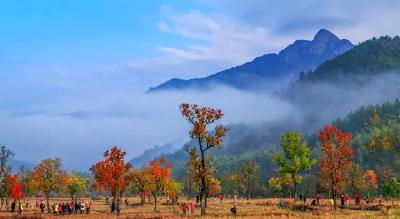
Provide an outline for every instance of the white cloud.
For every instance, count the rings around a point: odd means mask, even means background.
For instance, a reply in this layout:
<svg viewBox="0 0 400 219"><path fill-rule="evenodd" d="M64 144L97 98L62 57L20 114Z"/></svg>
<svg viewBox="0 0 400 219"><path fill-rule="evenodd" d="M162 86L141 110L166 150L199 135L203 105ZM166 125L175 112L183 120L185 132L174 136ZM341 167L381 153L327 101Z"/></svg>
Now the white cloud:
<svg viewBox="0 0 400 219"><path fill-rule="evenodd" d="M195 60L218 60L223 61L232 65L238 65L244 62L249 61L258 56L269 52L278 51L285 45L291 42L291 38L281 37L278 41L267 27L250 27L240 23L234 23L224 17L216 17L196 11L193 11L181 14L170 14L165 18L169 20L171 32L196 41L196 42L186 46L174 47L160 46L160 50L165 53L167 57L173 58Z"/></svg>
<svg viewBox="0 0 400 219"><path fill-rule="evenodd" d="M168 25L163 21L159 21L158 24L159 31L160 30L164 32L170 32L170 29Z"/></svg>

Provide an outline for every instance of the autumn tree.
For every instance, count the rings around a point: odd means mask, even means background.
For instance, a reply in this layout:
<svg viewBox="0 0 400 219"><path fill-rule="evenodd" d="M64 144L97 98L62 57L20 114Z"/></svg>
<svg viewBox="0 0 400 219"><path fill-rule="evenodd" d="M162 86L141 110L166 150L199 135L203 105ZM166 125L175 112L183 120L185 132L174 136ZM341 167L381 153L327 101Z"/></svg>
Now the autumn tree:
<svg viewBox="0 0 400 219"><path fill-rule="evenodd" d="M9 199L7 198L12 198L12 193L13 189L18 183L17 176L13 175L10 174L12 173L6 173L6 174L3 179L4 187L4 194L3 194L7 201Z"/></svg>
<svg viewBox="0 0 400 219"><path fill-rule="evenodd" d="M12 177L16 180L15 181L12 186L11 189L10 194L11 198L18 200L20 200L24 198L25 197L23 191L23 187L21 183L16 179L18 179L15 175L14 177Z"/></svg>
<svg viewBox="0 0 400 219"><path fill-rule="evenodd" d="M94 187L97 191L102 192L105 190L109 191L112 197L113 197L113 201L122 196L129 182L129 173L132 167L131 164L124 161L124 157L126 156L126 152L122 151L119 147L115 146L110 149L105 151L104 155L104 159L96 163L91 169L95 179L95 183Z"/></svg>
<svg viewBox="0 0 400 219"><path fill-rule="evenodd" d="M300 174L304 171L310 169L314 165L316 161L312 157L311 149L309 147L306 142L302 141L300 132L294 132L288 131L287 133L281 136L280 145L283 151L283 155L277 152L273 153L273 160L276 161L279 167L278 168L282 180L284 179L289 182L292 186L293 190L294 199L296 199L297 193L297 185L302 182L302 177Z"/></svg>
<svg viewBox="0 0 400 219"><path fill-rule="evenodd" d="M389 166L395 170L400 172L400 117L393 119L384 119L374 110L371 120L367 125L365 132L369 137L368 141L362 145L363 147L373 154L378 153L383 153L390 156L392 159L378 159L381 157L387 157L380 154L380 156L376 156L374 157L385 165Z"/></svg>
<svg viewBox="0 0 400 219"><path fill-rule="evenodd" d="M351 163L347 173L343 173L347 176L343 178L348 180L347 184L348 190L351 193L360 193L365 190L366 186L366 185L363 179L363 170L361 166L359 164L355 163Z"/></svg>
<svg viewBox="0 0 400 219"><path fill-rule="evenodd" d="M236 193L240 196L245 189L244 188L244 184L240 175L238 174L232 174L227 177L227 179L228 183L232 185L233 188L235 193Z"/></svg>
<svg viewBox="0 0 400 219"><path fill-rule="evenodd" d="M368 193L368 198L369 196L369 191L372 189L376 189L377 187L377 178L376 174L374 170L368 170L364 171L360 165L356 163L352 163L347 174L345 174L349 176L343 177L348 179L348 183L347 184L350 191L350 193L363 193L367 191Z"/></svg>
<svg viewBox="0 0 400 219"><path fill-rule="evenodd" d="M141 197L141 205L145 204L145 201L146 195L150 193L150 186L149 186L151 174L150 166L146 165L141 168L137 170L133 170L133 168L130 173L130 177L132 184L131 184L134 189L138 192L140 197Z"/></svg>
<svg viewBox="0 0 400 219"><path fill-rule="evenodd" d="M174 204L176 203L178 194L180 193L183 187L183 185L175 180L171 178L171 179L167 181L167 182L164 186L163 190L163 194L167 196L172 200L172 204Z"/></svg>
<svg viewBox="0 0 400 219"><path fill-rule="evenodd" d="M375 171L371 170L366 170L363 176L363 180L362 180L365 184L366 190L368 191L367 196L369 199L369 192L371 189L375 189L378 188L377 177Z"/></svg>
<svg viewBox="0 0 400 219"><path fill-rule="evenodd" d="M248 160L243 160L239 165L234 171L230 178L233 183L234 181L234 183L238 189L243 189L247 197L247 199L250 199L251 193L254 188L254 187L258 185L259 174L259 170L260 168L254 161ZM238 193L241 191L237 191Z"/></svg>
<svg viewBox="0 0 400 219"><path fill-rule="evenodd" d="M167 187L170 182L170 177L171 169L172 165L163 157L160 157L158 160L154 160L150 161L150 174L148 184L149 182L151 194L153 195L154 201L154 210L156 213L157 209L157 201L158 201L157 197L161 195L162 195L162 193Z"/></svg>
<svg viewBox="0 0 400 219"><path fill-rule="evenodd" d="M68 178L67 180L66 187L67 191L69 194L71 198L73 198L82 193L85 192L88 187L89 181L89 179L84 177L79 176L76 171L72 171L72 172Z"/></svg>
<svg viewBox="0 0 400 219"><path fill-rule="evenodd" d="M54 159L46 159L42 161L35 167L32 173L31 180L31 187L34 191L43 193L46 197L47 205L48 212L50 212L50 206L49 199L52 192L57 192L63 190L67 181L67 176L66 172L61 169L61 161L58 157Z"/></svg>
<svg viewBox="0 0 400 219"><path fill-rule="evenodd" d="M200 154L200 165L197 166L197 171L200 175L200 197L201 213L203 216L206 212L207 181L207 177L206 173L208 172L207 168L206 159L206 153L209 149L221 146L223 138L225 137L227 130L223 125L219 125L215 126L213 132L209 131L208 128L214 123L222 118L223 114L221 110L207 107L200 107L196 104L191 105L186 103L180 105L181 113L186 120L191 124L191 129L189 133L190 137L197 142L197 149Z"/></svg>
<svg viewBox="0 0 400 219"><path fill-rule="evenodd" d="M282 191L282 180L278 177L272 177L270 178L269 178L267 182L270 189L271 188L274 192L274 194L276 198L276 194Z"/></svg>
<svg viewBox="0 0 400 219"><path fill-rule="evenodd" d="M198 192L198 194L201 194L202 187L205 185L205 192L204 207L208 206L207 205L207 199L209 192L211 186L214 181L215 177L215 173L217 170L217 166L215 161L212 156L207 156L205 159L205 166L208 168L204 169L202 167L202 161L201 157L198 156L196 148L191 148L189 151L189 155L190 157L188 161L189 165L193 166L192 167L193 172L192 173L194 186ZM202 178L206 179L205 180L205 184L203 184Z"/></svg>
<svg viewBox="0 0 400 219"><path fill-rule="evenodd" d="M221 188L220 183L216 178L212 178L209 183L208 187L207 191L208 189L208 194L211 195L215 196L219 194L220 192L221 194Z"/></svg>
<svg viewBox="0 0 400 219"><path fill-rule="evenodd" d="M330 194L334 201L334 207L336 210L336 199L338 190L343 189L346 185L346 178L348 175L349 168L351 167L352 161L354 155L354 151L350 145L352 137L349 132L343 132L337 128L333 125L325 125L324 130L320 130L319 137L322 143L322 154L320 162L319 171L318 175L320 180L323 187L330 190Z"/></svg>

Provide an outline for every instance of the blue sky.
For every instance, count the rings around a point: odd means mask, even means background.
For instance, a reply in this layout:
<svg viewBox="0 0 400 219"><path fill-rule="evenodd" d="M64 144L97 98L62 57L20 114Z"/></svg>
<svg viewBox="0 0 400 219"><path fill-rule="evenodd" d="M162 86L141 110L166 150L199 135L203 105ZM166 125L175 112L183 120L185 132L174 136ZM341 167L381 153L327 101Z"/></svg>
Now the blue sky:
<svg viewBox="0 0 400 219"><path fill-rule="evenodd" d="M128 152L129 157L134 157L149 147L168 142L185 141L187 128L184 121L180 117L177 107L180 102L184 101L218 105L240 109L240 106L230 103L220 103L217 97L213 98L203 94L164 94L157 96L144 94L145 90L173 77L188 78L204 76L243 63L268 52L277 52L296 39L311 39L320 28L327 28L339 36L357 43L375 36L400 34L398 26L400 3L388 0L327 1L251 0L244 1L214 0L163 1L85 0L6 0L0 2L0 141L17 152L16 159L32 162L37 162L48 157L62 157L67 168L85 170L100 157L103 151L113 145L118 145ZM227 115L226 122L233 123L259 119L258 114L249 119L239 111L232 112L232 116ZM70 154L71 149L83 152L75 155ZM248 94L235 94L248 100ZM260 106L260 116L265 109Z"/></svg>

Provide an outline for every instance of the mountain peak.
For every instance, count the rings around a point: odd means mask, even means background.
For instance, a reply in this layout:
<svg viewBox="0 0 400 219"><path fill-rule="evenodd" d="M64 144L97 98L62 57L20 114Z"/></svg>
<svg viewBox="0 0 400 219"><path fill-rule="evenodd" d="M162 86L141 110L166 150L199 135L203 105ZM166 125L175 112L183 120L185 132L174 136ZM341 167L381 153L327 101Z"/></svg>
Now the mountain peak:
<svg viewBox="0 0 400 219"><path fill-rule="evenodd" d="M351 49L353 46L349 40L342 40L326 29L322 29L318 31L313 40L297 40L288 46L277 54L272 53L263 55L254 59L254 60L235 67L221 71L206 77L187 80L177 79L173 79L148 90L149 93L154 91L192 88L195 89L207 87L212 87L216 84L226 85L240 89L257 89L261 88L270 89L275 89L284 86L293 78L297 78L298 73L302 71L307 71L314 70L318 65L339 55Z"/></svg>
<svg viewBox="0 0 400 219"><path fill-rule="evenodd" d="M320 29L316 34L314 37L313 41L321 41L325 42L334 41L338 41L339 39L338 37L328 30L326 29Z"/></svg>

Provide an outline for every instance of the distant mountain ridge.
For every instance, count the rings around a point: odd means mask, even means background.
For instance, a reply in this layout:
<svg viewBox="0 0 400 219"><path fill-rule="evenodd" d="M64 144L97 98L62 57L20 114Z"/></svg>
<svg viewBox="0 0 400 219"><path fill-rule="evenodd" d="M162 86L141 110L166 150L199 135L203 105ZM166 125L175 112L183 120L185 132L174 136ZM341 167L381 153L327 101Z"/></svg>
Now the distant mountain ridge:
<svg viewBox="0 0 400 219"><path fill-rule="evenodd" d="M139 168L145 165L151 161L153 159L162 155L172 153L176 151L176 150L180 148L180 144L177 142L171 142L173 143L168 143L161 145L156 145L153 147L144 151L142 154L137 156L129 161L135 168Z"/></svg>
<svg viewBox="0 0 400 219"><path fill-rule="evenodd" d="M312 40L297 40L281 51L277 54L266 54L258 57L253 60L242 65L227 69L203 78L198 78L186 80L177 78L172 79L158 86L149 89L148 92L171 90L210 88L216 85L223 85L233 87L239 89L257 89L261 88L266 89L273 90L281 88L291 81L293 81L298 78L298 74L302 71L309 71L314 70L317 66L326 61L332 59L341 54L351 49L354 45L348 40L339 38L329 31L325 29L321 29L316 34Z"/></svg>
<svg viewBox="0 0 400 219"><path fill-rule="evenodd" d="M11 159L9 163L9 164L11 167L11 169L13 173L17 173L18 169L22 166L23 166L28 169L33 170L35 166L35 164L27 162L17 160L13 159Z"/></svg>

